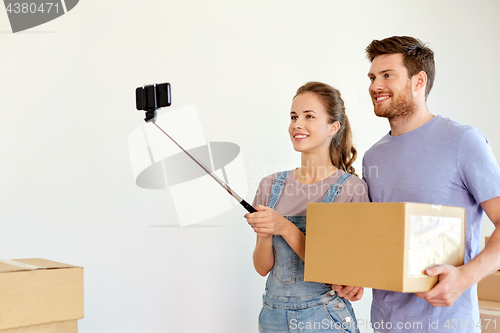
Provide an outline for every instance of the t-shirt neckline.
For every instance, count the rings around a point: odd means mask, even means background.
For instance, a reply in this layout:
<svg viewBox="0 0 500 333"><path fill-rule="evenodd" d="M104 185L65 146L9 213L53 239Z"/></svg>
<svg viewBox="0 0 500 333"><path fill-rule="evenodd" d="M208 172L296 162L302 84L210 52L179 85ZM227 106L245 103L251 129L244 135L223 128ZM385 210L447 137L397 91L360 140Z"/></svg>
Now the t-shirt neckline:
<svg viewBox="0 0 500 333"><path fill-rule="evenodd" d="M424 130L439 119L441 119L441 116L437 115L434 116L434 117L427 122L421 126L411 131L398 136L392 136L390 130L387 134L386 137L390 140L394 141L399 140L403 140L420 132Z"/></svg>

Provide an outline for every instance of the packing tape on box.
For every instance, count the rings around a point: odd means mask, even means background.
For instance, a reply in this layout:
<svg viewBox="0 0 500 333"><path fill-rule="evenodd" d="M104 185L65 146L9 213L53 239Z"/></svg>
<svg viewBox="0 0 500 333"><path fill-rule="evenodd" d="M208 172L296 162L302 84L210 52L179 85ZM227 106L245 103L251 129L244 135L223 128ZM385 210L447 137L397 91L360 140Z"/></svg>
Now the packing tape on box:
<svg viewBox="0 0 500 333"><path fill-rule="evenodd" d="M163 133L151 123L145 123L132 131L129 137L129 150L132 169L136 183L139 187L147 189L169 189L180 225L185 226L203 221L223 213L238 205L236 201L216 182L208 175ZM239 145L229 142L206 142L201 124L195 105L174 110L170 110L157 118L156 122L195 156L243 198L248 193L246 172Z"/></svg>
<svg viewBox="0 0 500 333"><path fill-rule="evenodd" d="M462 235L461 222L461 218L431 216L423 215L410 215L410 220L408 250L409 259L408 270L408 277L412 278L415 277L425 276L424 271L428 268L439 264L443 264L457 260L460 255L458 250L460 247Z"/></svg>
<svg viewBox="0 0 500 333"><path fill-rule="evenodd" d="M432 205L432 208L438 210L440 213L442 209L442 205Z"/></svg>
<svg viewBox="0 0 500 333"><path fill-rule="evenodd" d="M0 263L1 262L8 265L14 266L25 269L31 270L35 270L44 268L44 267L33 265L22 263L14 260L4 259L5 260L0 259Z"/></svg>

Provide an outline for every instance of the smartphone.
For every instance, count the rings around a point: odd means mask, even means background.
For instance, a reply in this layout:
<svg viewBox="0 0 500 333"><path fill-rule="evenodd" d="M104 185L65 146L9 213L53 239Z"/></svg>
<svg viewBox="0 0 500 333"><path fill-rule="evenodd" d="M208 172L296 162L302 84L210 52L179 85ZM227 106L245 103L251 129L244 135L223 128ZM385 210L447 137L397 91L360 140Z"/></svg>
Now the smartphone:
<svg viewBox="0 0 500 333"><path fill-rule="evenodd" d="M148 122L154 120L156 117L156 110L162 107L167 107L171 105L171 87L169 83L158 84L148 85L141 87L136 88L136 106L137 110L142 110L146 111L146 116L145 121Z"/></svg>

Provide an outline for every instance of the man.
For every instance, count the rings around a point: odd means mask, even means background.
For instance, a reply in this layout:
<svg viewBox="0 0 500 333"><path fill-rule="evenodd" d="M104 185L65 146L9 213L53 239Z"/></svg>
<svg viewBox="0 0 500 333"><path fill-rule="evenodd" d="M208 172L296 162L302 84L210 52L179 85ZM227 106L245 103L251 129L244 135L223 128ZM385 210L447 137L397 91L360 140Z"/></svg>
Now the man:
<svg viewBox="0 0 500 333"><path fill-rule="evenodd" d="M371 312L373 329L382 332L480 332L480 327L476 283L500 268L500 181L500 170L487 140L479 130L433 114L427 109L426 100L434 81L435 69L433 52L416 38L395 36L381 40L374 40L365 51L372 64L368 76L371 82L369 89L376 116L388 118L391 131L368 150L363 159L364 178L368 185L370 198L374 202L414 202L465 207L466 211L465 265L458 267L442 265L427 269L425 273L430 276L438 276L438 283L428 292L415 294L373 290L373 300ZM496 227L485 249L479 254L480 232L483 209Z"/></svg>

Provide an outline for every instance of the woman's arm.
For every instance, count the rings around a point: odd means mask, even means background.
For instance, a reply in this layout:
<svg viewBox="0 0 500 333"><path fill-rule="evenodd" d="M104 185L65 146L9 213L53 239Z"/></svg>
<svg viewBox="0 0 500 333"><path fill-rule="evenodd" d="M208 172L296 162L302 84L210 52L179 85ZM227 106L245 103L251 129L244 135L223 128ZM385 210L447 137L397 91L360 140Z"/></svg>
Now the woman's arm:
<svg viewBox="0 0 500 333"><path fill-rule="evenodd" d="M274 256L272 248L272 235L259 235L258 233L256 245L253 254L253 260L254 266L257 272L262 276L266 276L272 268L274 264Z"/></svg>

